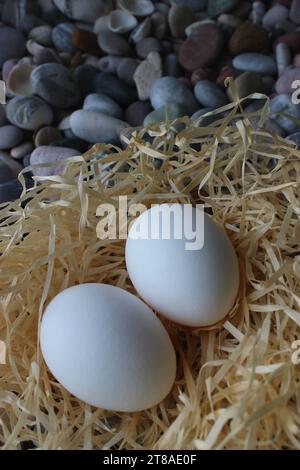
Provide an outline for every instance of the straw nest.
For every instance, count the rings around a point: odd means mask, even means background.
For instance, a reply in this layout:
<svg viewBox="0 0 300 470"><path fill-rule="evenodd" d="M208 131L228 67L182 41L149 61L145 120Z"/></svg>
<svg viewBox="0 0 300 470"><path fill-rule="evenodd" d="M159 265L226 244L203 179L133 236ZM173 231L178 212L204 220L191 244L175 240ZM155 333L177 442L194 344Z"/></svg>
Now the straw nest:
<svg viewBox="0 0 300 470"><path fill-rule="evenodd" d="M40 179L33 189L24 190L20 200L1 208L0 243L1 256L0 275L1 294L0 329L0 442L2 449L38 448L43 449L300 449L300 368L295 341L300 339L300 261L299 253L300 231L300 153L292 143L266 130L265 123L268 118L268 102L261 113L245 114L233 88L233 103L217 111L213 124L203 126L186 118L153 126L150 130L138 129L123 137L125 150L107 145L97 145L85 156L68 159L63 175ZM238 253L242 280L235 307L223 324L208 331L180 327L163 320L171 336L178 354L178 367L176 383L170 395L159 406L141 413L120 414L93 408L71 396L53 377L43 362L39 348L39 324L46 305L58 293L69 286L85 282L105 282L135 292L127 275L124 257L124 241L99 240L96 235L97 207L104 202L117 205L119 195L128 195L129 202L149 204L163 202L180 202L205 203L207 210L226 230ZM255 94L251 97L258 100L262 95Z"/></svg>

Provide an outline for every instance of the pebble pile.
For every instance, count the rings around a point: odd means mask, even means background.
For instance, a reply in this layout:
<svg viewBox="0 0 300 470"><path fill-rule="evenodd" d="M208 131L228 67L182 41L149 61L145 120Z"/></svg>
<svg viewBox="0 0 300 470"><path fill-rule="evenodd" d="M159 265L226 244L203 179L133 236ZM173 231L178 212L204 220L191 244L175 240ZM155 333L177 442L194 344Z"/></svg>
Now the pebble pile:
<svg viewBox="0 0 300 470"><path fill-rule="evenodd" d="M289 136L300 145L300 106L292 102L293 82L300 79L300 0L256 1L236 0L0 0L0 65L6 86L7 103L0 106L0 203L16 198L21 190L16 176L25 165L57 161L57 166L45 167L34 170L35 176L46 176L61 172L61 160L85 152L96 142L119 143L120 133L127 127L135 127L185 115L196 118L210 110L228 104L230 97L223 82L229 75L236 78L240 96L244 97L253 92L261 92L271 96L271 110L292 115L296 121L283 116L270 118L269 126L283 136Z"/></svg>

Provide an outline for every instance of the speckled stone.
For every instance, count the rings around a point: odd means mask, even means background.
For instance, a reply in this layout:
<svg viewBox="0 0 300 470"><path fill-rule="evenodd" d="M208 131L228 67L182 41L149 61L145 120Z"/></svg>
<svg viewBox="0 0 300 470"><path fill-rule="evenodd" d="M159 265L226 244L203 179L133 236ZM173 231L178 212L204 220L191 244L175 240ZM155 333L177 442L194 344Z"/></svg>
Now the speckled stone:
<svg viewBox="0 0 300 470"><path fill-rule="evenodd" d="M65 167L62 163L62 161L70 157L78 155L78 151L74 149L58 147L45 146L41 146L34 150L31 155L30 161L30 165L43 165L47 163L55 164L51 167L37 167L32 169L33 174L38 177L51 176L61 174Z"/></svg>
<svg viewBox="0 0 300 470"><path fill-rule="evenodd" d="M53 119L53 112L49 105L39 98L37 97L14 97L8 104L6 109L7 115L8 120L13 124L18 127L22 129L29 130L35 130L43 126L52 124Z"/></svg>
<svg viewBox="0 0 300 470"><path fill-rule="evenodd" d="M75 81L73 79L70 71L62 65L58 64L45 64L36 68L31 75L31 81L34 92L54 107L63 108L69 108L76 105L80 99L80 92Z"/></svg>
<svg viewBox="0 0 300 470"><path fill-rule="evenodd" d="M137 88L139 99L142 101L148 100L150 97L150 93L151 89L157 79L158 80L162 75L162 62L160 56L157 52L150 52L146 60L141 63L137 68L134 74L134 80Z"/></svg>

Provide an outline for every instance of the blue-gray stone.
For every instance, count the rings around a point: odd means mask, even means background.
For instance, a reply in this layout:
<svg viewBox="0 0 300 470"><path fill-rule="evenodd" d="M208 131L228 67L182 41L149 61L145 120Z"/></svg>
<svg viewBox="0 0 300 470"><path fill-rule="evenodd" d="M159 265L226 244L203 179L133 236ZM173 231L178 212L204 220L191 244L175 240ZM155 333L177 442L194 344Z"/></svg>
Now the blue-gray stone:
<svg viewBox="0 0 300 470"><path fill-rule="evenodd" d="M150 97L151 103L154 109L157 109L170 104L175 104L184 106L189 114L191 114L197 110L199 106L191 90L184 84L180 81L173 77L167 76L156 80L150 92Z"/></svg>
<svg viewBox="0 0 300 470"><path fill-rule="evenodd" d="M258 73L262 75L276 75L277 71L276 63L273 57L266 55L258 53L244 53L237 56L233 59L233 65L237 70L244 71L254 72Z"/></svg>
<svg viewBox="0 0 300 470"><path fill-rule="evenodd" d="M144 126L148 126L152 124L161 122L163 121L176 119L181 117L187 115L187 112L185 107L181 105L175 104L170 103L170 104L157 109L148 114L144 120Z"/></svg>
<svg viewBox="0 0 300 470"><path fill-rule="evenodd" d="M11 168L2 161L0 161L0 184L4 183L12 179L13 177L13 173L11 169Z"/></svg>
<svg viewBox="0 0 300 470"><path fill-rule="evenodd" d="M136 89L132 88L113 74L103 72L103 73L98 74L94 81L95 92L106 95L112 98L124 108L128 107L131 103L136 102L138 98Z"/></svg>
<svg viewBox="0 0 300 470"><path fill-rule="evenodd" d="M214 17L221 15L222 13L226 13L231 11L238 3L238 0L208 0L207 12L209 16Z"/></svg>
<svg viewBox="0 0 300 470"><path fill-rule="evenodd" d="M58 64L53 63L49 64L44 64L34 69L31 75L31 83L35 94L37 94L54 107L63 108L70 108L77 105L80 100L80 91L76 82L73 78L71 73L65 66Z"/></svg>
<svg viewBox="0 0 300 470"><path fill-rule="evenodd" d="M40 127L49 125L52 123L54 115L52 110L48 104L41 99L37 97L14 97L8 104L6 110L8 120L13 124L22 129L33 131L39 129Z"/></svg>
<svg viewBox="0 0 300 470"><path fill-rule="evenodd" d="M208 80L200 80L195 86L194 92L197 99L201 105L207 108L217 108L226 105L228 101L226 96L223 90L217 85L215 83Z"/></svg>
<svg viewBox="0 0 300 470"><path fill-rule="evenodd" d="M270 107L272 112L271 119L275 121L279 126L285 130L287 134L292 134L298 131L300 126L300 109L299 105L293 104L289 95L285 94L280 94L271 99L270 103ZM283 116L276 113L283 113L287 116ZM288 116L290 116L297 121L291 120Z"/></svg>
<svg viewBox="0 0 300 470"><path fill-rule="evenodd" d="M73 37L73 33L76 29L75 25L71 23L61 23L53 28L52 33L52 39L53 43L58 51L73 53L76 51L76 47L74 47L72 37Z"/></svg>
<svg viewBox="0 0 300 470"><path fill-rule="evenodd" d="M195 121L199 119L199 125L203 127L205 126L209 126L210 125L216 121L221 119L224 117L224 113L219 113L214 115L202 117L203 116L208 113L214 111L214 109L212 108L203 108L194 113L191 117L191 121Z"/></svg>
<svg viewBox="0 0 300 470"><path fill-rule="evenodd" d="M93 111L108 115L122 120L123 114L122 108L113 99L108 96L101 94L91 94L86 97L84 102L83 109L87 111Z"/></svg>
<svg viewBox="0 0 300 470"><path fill-rule="evenodd" d="M26 39L24 35L19 31L18 31L13 28L4 25L0 25L0 67L8 60L14 58L20 58L26 55Z"/></svg>

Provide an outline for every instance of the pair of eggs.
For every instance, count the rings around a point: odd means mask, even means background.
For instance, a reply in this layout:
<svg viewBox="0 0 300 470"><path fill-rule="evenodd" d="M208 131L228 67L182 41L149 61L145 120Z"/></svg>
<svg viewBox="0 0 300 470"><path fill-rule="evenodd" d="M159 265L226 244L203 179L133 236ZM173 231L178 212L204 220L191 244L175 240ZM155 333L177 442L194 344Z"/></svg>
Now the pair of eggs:
<svg viewBox="0 0 300 470"><path fill-rule="evenodd" d="M84 284L67 289L54 298L47 308L42 319L40 341L43 356L49 368L58 381L71 393L80 399L92 405L109 410L131 412L148 409L162 401L172 389L176 374L176 355L171 341L164 327L150 307L177 323L194 327L207 327L218 323L228 314L234 303L239 285L239 273L237 257L231 243L223 229L208 216L203 214L202 225L196 227L195 238L203 230L203 247L196 249L187 249L191 240L184 229L179 237L177 228L180 219L169 224L169 237L165 237L161 229L161 220L171 220L170 205L159 205L145 212L136 220L131 228L126 245L126 265L131 280L139 295L148 305L134 295L114 286L99 284ZM192 222L200 209L195 208L183 216L181 228ZM182 206L178 204L174 207L183 215ZM159 223L159 230L153 231ZM137 233L146 235L136 237Z"/></svg>

